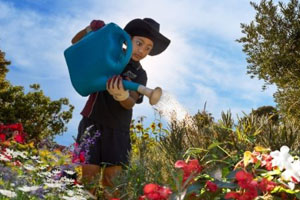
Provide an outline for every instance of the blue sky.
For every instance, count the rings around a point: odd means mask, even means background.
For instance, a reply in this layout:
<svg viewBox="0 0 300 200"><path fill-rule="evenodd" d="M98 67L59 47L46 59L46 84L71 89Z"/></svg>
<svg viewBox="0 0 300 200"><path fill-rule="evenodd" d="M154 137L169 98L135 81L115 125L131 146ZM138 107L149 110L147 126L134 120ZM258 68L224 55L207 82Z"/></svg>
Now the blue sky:
<svg viewBox="0 0 300 200"><path fill-rule="evenodd" d="M81 118L80 113L86 99L75 92L71 84L63 54L64 50L71 45L70 41L77 32L88 25L92 19L103 19L106 23L113 22L123 27L132 19L137 18L151 17L161 24L161 32L172 40L168 49L160 55L153 57L149 56L141 62L148 75L148 87L153 88L160 85L166 93L171 94L179 107L185 110L192 115L203 108L206 101L206 110L218 120L222 111L232 110L233 116L242 116L244 112L248 113L254 108L265 105L275 105L272 95L277 88L270 86L265 92L261 89L263 81L252 79L246 73L246 58L241 46L235 40L243 36L240 27L240 23L248 23L254 19L255 12L248 0L188 0L184 1L174 0L157 0L147 1L129 0L125 1L119 0L104 1L96 0L0 0L0 49L6 52L6 58L12 62L7 77L13 85L22 85L27 89L31 83L39 83L45 94L55 100L66 96L75 107L72 120L68 125L68 131L61 136L57 137L57 141L62 144L68 145L74 142L72 137L77 135L77 126ZM141 116L146 116L145 123L149 123L154 120L154 111L146 99L141 105L134 106L134 120Z"/></svg>

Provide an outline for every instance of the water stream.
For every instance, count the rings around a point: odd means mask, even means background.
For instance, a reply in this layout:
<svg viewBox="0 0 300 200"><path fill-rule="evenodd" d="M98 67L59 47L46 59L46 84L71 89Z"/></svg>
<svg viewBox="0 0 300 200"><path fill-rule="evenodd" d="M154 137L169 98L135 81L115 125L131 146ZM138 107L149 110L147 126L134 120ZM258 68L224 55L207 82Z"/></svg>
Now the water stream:
<svg viewBox="0 0 300 200"><path fill-rule="evenodd" d="M179 103L175 96L168 92L163 90L162 95L158 103L152 107L157 111L160 116L161 116L169 122L170 122L173 120L181 121L190 116L187 110L184 106Z"/></svg>

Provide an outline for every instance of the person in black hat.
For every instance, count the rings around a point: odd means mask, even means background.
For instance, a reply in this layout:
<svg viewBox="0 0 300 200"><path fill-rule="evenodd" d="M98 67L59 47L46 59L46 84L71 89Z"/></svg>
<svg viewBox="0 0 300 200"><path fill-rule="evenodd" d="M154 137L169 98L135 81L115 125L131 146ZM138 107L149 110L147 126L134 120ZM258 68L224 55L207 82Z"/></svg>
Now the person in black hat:
<svg viewBox="0 0 300 200"><path fill-rule="evenodd" d="M90 95L84 108L81 113L83 117L80 122L78 130L77 143L82 143L87 127L91 136L95 136L98 131L100 135L93 144L89 146L89 157L86 164L82 165L83 178L90 182L96 182L95 178L99 174L101 167L105 166L102 181L103 186L113 187L112 178L121 172L123 165L128 164L128 153L131 149L131 145L129 131L132 118L132 109L136 103L141 103L144 97L136 91L128 91L123 88L122 79L127 79L146 86L147 80L147 75L139 61L148 55L153 56L160 54L169 46L170 40L160 33L160 24L151 18L135 19L127 24L124 29L130 36L132 40L132 52L131 59L121 74L113 77L107 81L107 91L96 92ZM72 39L72 43L76 43L89 32L98 30L106 24L100 20L93 20L87 27L76 34ZM94 188L89 191L94 194L95 190Z"/></svg>

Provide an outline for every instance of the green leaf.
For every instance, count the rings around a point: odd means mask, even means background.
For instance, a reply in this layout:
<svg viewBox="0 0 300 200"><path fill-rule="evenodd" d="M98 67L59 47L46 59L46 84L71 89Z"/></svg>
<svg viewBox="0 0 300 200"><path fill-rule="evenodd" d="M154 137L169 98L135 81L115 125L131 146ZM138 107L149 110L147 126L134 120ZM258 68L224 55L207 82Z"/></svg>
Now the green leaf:
<svg viewBox="0 0 300 200"><path fill-rule="evenodd" d="M220 145L222 143L218 142L213 142L215 143L210 144L207 149L210 150Z"/></svg>
<svg viewBox="0 0 300 200"><path fill-rule="evenodd" d="M217 180L214 180L216 181L212 181L219 187L217 188L225 188L234 189L238 188L238 185L234 183L229 182L225 182Z"/></svg>
<svg viewBox="0 0 300 200"><path fill-rule="evenodd" d="M235 170L233 171L232 171L225 177L230 180L235 180L235 176L238 171L241 171L239 170Z"/></svg>
<svg viewBox="0 0 300 200"><path fill-rule="evenodd" d="M198 182L189 186L188 187L186 193L186 194L195 193L199 193L202 188L204 188L204 184L202 184Z"/></svg>
<svg viewBox="0 0 300 200"><path fill-rule="evenodd" d="M224 167L222 170L222 177L225 177L229 175L230 171L228 167Z"/></svg>
<svg viewBox="0 0 300 200"><path fill-rule="evenodd" d="M300 192L297 192L295 195L297 198L298 199L300 199Z"/></svg>

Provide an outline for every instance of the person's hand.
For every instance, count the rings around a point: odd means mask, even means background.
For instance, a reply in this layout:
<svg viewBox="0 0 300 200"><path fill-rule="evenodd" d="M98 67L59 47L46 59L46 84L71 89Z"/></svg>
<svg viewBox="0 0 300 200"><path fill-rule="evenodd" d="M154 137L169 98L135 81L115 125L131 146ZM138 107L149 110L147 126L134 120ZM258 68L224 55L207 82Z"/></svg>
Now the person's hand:
<svg viewBox="0 0 300 200"><path fill-rule="evenodd" d="M110 95L112 95L115 100L118 101L122 101L126 100L129 96L129 91L124 89L123 82L122 83L122 78L119 74L118 76L114 76L108 80L106 84L106 88Z"/></svg>
<svg viewBox="0 0 300 200"><path fill-rule="evenodd" d="M103 27L104 25L105 27L105 25L104 21L100 20L92 20L90 23L90 27L92 31L95 31Z"/></svg>

